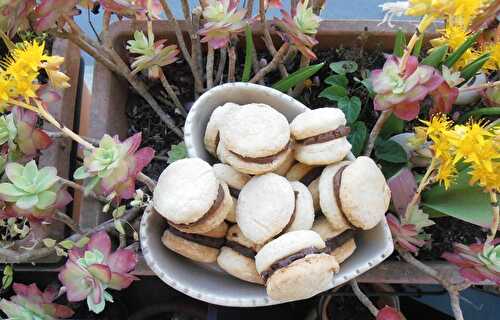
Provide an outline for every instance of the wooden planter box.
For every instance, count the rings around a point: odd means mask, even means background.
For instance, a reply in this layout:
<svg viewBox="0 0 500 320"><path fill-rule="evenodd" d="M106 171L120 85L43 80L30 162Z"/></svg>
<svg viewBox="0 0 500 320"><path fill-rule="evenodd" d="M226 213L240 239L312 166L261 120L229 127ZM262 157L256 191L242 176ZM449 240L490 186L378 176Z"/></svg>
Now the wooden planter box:
<svg viewBox="0 0 500 320"><path fill-rule="evenodd" d="M126 80L115 75L102 64L95 65L89 126L85 130L91 138L100 138L106 133L113 135L118 134L122 139L126 137L128 125L125 111L129 90L129 86ZM374 49L379 46L387 52L392 52L394 42L395 30L401 27L409 36L415 29L415 24L410 22L398 22L393 30L387 26L378 26L379 21L371 20L328 20L321 23L317 37L319 43L317 47L321 49L353 46L359 41L359 37L363 32L368 38L364 45L367 50ZM422 273L410 265L399 261L386 261L357 278L361 282L379 283L422 284L433 284L437 283L434 279ZM115 23L111 26L109 35L114 47L121 56L125 56L125 42L132 38L135 30L146 30L146 24L129 21L121 21ZM83 200L81 208L80 224L82 228L92 227L107 219L101 212L101 204L91 200ZM152 26L157 39L168 39L168 43L176 43L175 34L168 21L155 21ZM457 281L461 279L456 267L443 261L436 261L429 264L444 274L452 274ZM151 276L155 275L141 258L134 274ZM254 30L254 40L257 48L265 48L261 38L262 30L258 25ZM187 34L183 33L187 41ZM181 21L181 27L185 25Z"/></svg>
<svg viewBox="0 0 500 320"><path fill-rule="evenodd" d="M70 88L58 91L62 99L49 105L49 112L59 121L71 129L78 129L74 127L78 120L77 107L80 91L80 73L81 61L80 49L69 41L60 39L55 39L52 48L52 55L58 55L66 58L60 70L70 77ZM53 143L48 149L44 150L38 160L39 166L56 166L59 177L69 178L72 164L74 162L72 158L72 142L68 139L53 139ZM58 240L62 240L65 236L66 232L65 224L56 221L47 227L48 233L47 237ZM53 264L60 261L60 257L53 255L35 262L46 264ZM50 132L58 132L58 129L45 122L43 129ZM0 263L9 263L10 261L0 256ZM68 207L66 210L68 214L71 214Z"/></svg>

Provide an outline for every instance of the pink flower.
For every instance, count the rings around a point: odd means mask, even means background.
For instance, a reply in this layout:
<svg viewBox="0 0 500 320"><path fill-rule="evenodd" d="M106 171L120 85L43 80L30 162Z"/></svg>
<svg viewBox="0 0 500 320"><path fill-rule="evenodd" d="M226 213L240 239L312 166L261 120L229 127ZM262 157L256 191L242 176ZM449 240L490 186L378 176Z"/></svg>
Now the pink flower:
<svg viewBox="0 0 500 320"><path fill-rule="evenodd" d="M89 309L95 313L99 313L104 309L106 301L113 302L112 295L105 290L108 288L116 290L121 290L128 287L134 281L139 279L129 273L134 270L138 260L137 254L133 251L128 249L119 249L111 254L111 241L106 232L102 231L92 235L91 239L83 249L77 248L70 250L68 259L63 269L59 274L59 279L63 284L66 289L68 301L72 302L81 301L86 299Z"/></svg>
<svg viewBox="0 0 500 320"><path fill-rule="evenodd" d="M403 314L391 307L387 306L383 307L385 308L380 309L378 313L377 314L376 320L406 320L406 319Z"/></svg>
<svg viewBox="0 0 500 320"><path fill-rule="evenodd" d="M418 61L416 57L410 56L407 63L404 74L399 73L401 59L392 55L389 55L382 69L372 70L370 80L377 95L374 97L374 106L375 110L392 110L397 117L407 121L415 119L418 115L420 108L420 102L431 92L437 89L444 80L438 71L432 67L424 65L418 65Z"/></svg>
<svg viewBox="0 0 500 320"><path fill-rule="evenodd" d="M389 213L386 216L387 221L395 242L405 249L413 253L417 253L420 247L422 247L425 243L425 241L417 238L418 234L419 234L416 229L416 226L412 224L401 224L398 218L393 215Z"/></svg>
<svg viewBox="0 0 500 320"><path fill-rule="evenodd" d="M10 301L3 298L0 302L0 308L10 319L45 319L70 318L74 313L72 309L63 305L52 303L57 297L58 289L50 286L43 293L34 283L29 286L17 283L13 283L13 289L16 295L11 297Z"/></svg>

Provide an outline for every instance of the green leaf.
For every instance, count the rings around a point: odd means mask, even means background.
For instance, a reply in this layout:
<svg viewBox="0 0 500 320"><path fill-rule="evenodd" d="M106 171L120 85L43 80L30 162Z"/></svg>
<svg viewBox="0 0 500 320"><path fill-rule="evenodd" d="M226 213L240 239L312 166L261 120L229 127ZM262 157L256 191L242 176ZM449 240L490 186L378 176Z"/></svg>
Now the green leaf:
<svg viewBox="0 0 500 320"><path fill-rule="evenodd" d="M465 83L479 72L483 66L489 59L491 55L490 53L485 53L476 59L466 66L461 70L461 77L465 80L461 83Z"/></svg>
<svg viewBox="0 0 500 320"><path fill-rule="evenodd" d="M253 39L252 31L251 27L247 25L245 29L246 44L245 59L243 72L242 77L242 82L249 82L252 67L253 57L254 46Z"/></svg>
<svg viewBox="0 0 500 320"><path fill-rule="evenodd" d="M46 190L53 186L59 179L57 175L57 169L54 167L43 167L43 168L39 170L38 175L36 178L36 191L40 192L41 191Z"/></svg>
<svg viewBox="0 0 500 320"><path fill-rule="evenodd" d="M336 74L328 77L324 80L325 83L331 85L335 84L343 87L346 88L348 84L348 79L345 75L341 74Z"/></svg>
<svg viewBox="0 0 500 320"><path fill-rule="evenodd" d="M367 129L364 123L360 121L356 121L350 126L351 130L347 140L351 143L352 147L351 151L356 157L360 155L364 147L367 135Z"/></svg>
<svg viewBox="0 0 500 320"><path fill-rule="evenodd" d="M395 175L401 170L408 165L406 164L408 163L394 163L382 160L379 160L378 163L381 167L381 170L384 175L385 178L388 179Z"/></svg>
<svg viewBox="0 0 500 320"><path fill-rule="evenodd" d="M348 98L349 97L344 97L339 100L337 104L338 108L342 110L346 117L347 123L350 124L354 123L357 119L359 115L361 108L361 101L358 97L354 97Z"/></svg>
<svg viewBox="0 0 500 320"><path fill-rule="evenodd" d="M443 60L445 56L448 51L448 45L444 45L434 49L427 57L422 60L421 64L426 65L428 65L437 68L439 65Z"/></svg>
<svg viewBox="0 0 500 320"><path fill-rule="evenodd" d="M166 161L170 164L178 160L183 159L188 157L186 146L184 142L181 142L180 144L174 145L171 146L171 150L167 152L168 157L168 161Z"/></svg>
<svg viewBox="0 0 500 320"><path fill-rule="evenodd" d="M115 219L114 222L114 226L117 231L121 234L125 234L125 231L122 224L120 220Z"/></svg>
<svg viewBox="0 0 500 320"><path fill-rule="evenodd" d="M124 214L126 207L127 206L123 205L115 209L112 214L113 218L117 219L121 217Z"/></svg>
<svg viewBox="0 0 500 320"><path fill-rule="evenodd" d="M23 177L28 181L32 181L38 174L38 169L35 161L33 160L32 160L26 164L23 170Z"/></svg>
<svg viewBox="0 0 500 320"><path fill-rule="evenodd" d="M451 53L445 61L444 64L445 65L449 68L451 68L462 56L466 51L476 43L476 41L480 34L480 32L477 32L462 43L455 51Z"/></svg>
<svg viewBox="0 0 500 320"><path fill-rule="evenodd" d="M313 65L302 68L291 74L287 77L279 81L272 86L275 89L279 91L284 92L298 84L303 82L311 77L315 74L324 66L324 62L322 63Z"/></svg>
<svg viewBox="0 0 500 320"><path fill-rule="evenodd" d="M20 198L16 201L16 206L20 208L21 209L27 210L32 208L32 207L36 205L39 200L38 196L35 194L31 194L33 195L26 195Z"/></svg>
<svg viewBox="0 0 500 320"><path fill-rule="evenodd" d="M38 201L36 204L36 208L42 210L46 209L54 204L55 204L57 196L55 192L46 190L40 193L38 193Z"/></svg>
<svg viewBox="0 0 500 320"><path fill-rule="evenodd" d="M398 57L402 57L404 53L404 50L406 46L406 38L404 33L401 29L396 32L394 47L393 50L393 54Z"/></svg>
<svg viewBox="0 0 500 320"><path fill-rule="evenodd" d="M75 243L75 246L79 248L83 248L90 240L90 238L85 236L84 236Z"/></svg>
<svg viewBox="0 0 500 320"><path fill-rule="evenodd" d="M20 197L26 195L26 192L18 188L12 184L10 183L0 183L0 193L5 201L15 201Z"/></svg>
<svg viewBox="0 0 500 320"><path fill-rule="evenodd" d="M358 68L357 62L349 60L344 60L346 61L340 61L332 63L329 66L332 71L338 74L344 75L344 74L356 72Z"/></svg>
<svg viewBox="0 0 500 320"><path fill-rule="evenodd" d="M418 39L414 46L414 48L412 54L414 56L418 57L420 54L423 42L423 34L421 34Z"/></svg>
<svg viewBox="0 0 500 320"><path fill-rule="evenodd" d="M405 223L416 225L414 226L419 234L421 232L423 228L431 226L435 224L435 222L431 220L430 221L429 215L423 211L419 208L415 206L415 207L411 215L409 220Z"/></svg>
<svg viewBox="0 0 500 320"><path fill-rule="evenodd" d="M90 175L86 170L85 166L80 166L82 167L77 168L74 173L73 175L74 179L81 180L88 178Z"/></svg>
<svg viewBox="0 0 500 320"><path fill-rule="evenodd" d="M87 194L91 192L97 185L100 181L101 178L99 176L95 176L94 178L93 176L85 186L84 189L84 193Z"/></svg>
<svg viewBox="0 0 500 320"><path fill-rule="evenodd" d="M49 248L51 248L55 246L56 242L56 240L49 238L44 238L42 241L45 246Z"/></svg>
<svg viewBox="0 0 500 320"><path fill-rule="evenodd" d="M374 97L375 95L375 93L373 89L373 86L368 75L368 77L362 80L361 80L356 77L354 77L354 80L359 83L360 83L366 88L368 92L370 97Z"/></svg>
<svg viewBox="0 0 500 320"><path fill-rule="evenodd" d="M436 184L422 194L422 206L449 216L484 227L488 227L492 221L492 211L489 199L489 195L476 185L473 186L469 185L469 175L467 169L459 172L455 181L447 191L443 186Z"/></svg>
<svg viewBox="0 0 500 320"><path fill-rule="evenodd" d="M379 136L385 139L387 139L392 136L399 133L403 132L404 126L404 121L398 118L393 114L391 114L381 130Z"/></svg>
<svg viewBox="0 0 500 320"><path fill-rule="evenodd" d="M3 272L2 282L2 286L1 288L5 290L5 289L9 288L13 281L13 270L11 265L5 265Z"/></svg>
<svg viewBox="0 0 500 320"><path fill-rule="evenodd" d="M406 163L408 160L408 156L406 152L401 145L396 142L389 140L383 140L379 139L376 143L375 148L375 154L378 159L384 160L388 162L395 163Z"/></svg>
<svg viewBox="0 0 500 320"><path fill-rule="evenodd" d="M75 243L73 241L69 240L64 240L60 242L59 241L59 245L65 249L69 250L73 248L75 245Z"/></svg>
<svg viewBox="0 0 500 320"><path fill-rule="evenodd" d="M336 84L334 84L329 87L326 88L319 94L319 98L320 97L326 98L332 101L338 101L342 98L347 96L347 90L343 87Z"/></svg>
<svg viewBox="0 0 500 320"><path fill-rule="evenodd" d="M464 114L459 118L459 122L464 122L468 120L468 119L472 117L491 116L500 116L500 107L483 107L485 108L481 108L474 110L470 111Z"/></svg>

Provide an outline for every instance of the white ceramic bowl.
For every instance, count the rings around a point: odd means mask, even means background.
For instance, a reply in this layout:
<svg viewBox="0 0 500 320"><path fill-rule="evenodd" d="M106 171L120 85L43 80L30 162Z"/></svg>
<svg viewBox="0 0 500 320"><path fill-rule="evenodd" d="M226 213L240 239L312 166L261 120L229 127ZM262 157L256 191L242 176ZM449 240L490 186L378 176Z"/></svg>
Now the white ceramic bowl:
<svg viewBox="0 0 500 320"><path fill-rule="evenodd" d="M141 223L140 234L143 253L146 261L150 268L166 283L172 287L194 298L218 305L245 307L266 306L281 303L270 299L267 295L264 287L242 281L229 275L214 265L193 262L167 249L162 243L160 239L167 225L166 220L149 208L144 213ZM232 102L240 104L257 103L264 103L273 107L282 113L291 121L296 115L307 110L306 106L291 97L271 88L253 84L243 83L233 83L219 86L212 89L203 94L194 104L189 113L184 129L186 146L190 157L198 157L208 161L214 160L204 148L203 137L206 125L213 110L217 107L227 102ZM360 232L356 237L357 249L353 255L341 265L340 271L335 277L331 284L332 288L353 279L381 262L391 254L394 248L390 232L385 219L372 230Z"/></svg>

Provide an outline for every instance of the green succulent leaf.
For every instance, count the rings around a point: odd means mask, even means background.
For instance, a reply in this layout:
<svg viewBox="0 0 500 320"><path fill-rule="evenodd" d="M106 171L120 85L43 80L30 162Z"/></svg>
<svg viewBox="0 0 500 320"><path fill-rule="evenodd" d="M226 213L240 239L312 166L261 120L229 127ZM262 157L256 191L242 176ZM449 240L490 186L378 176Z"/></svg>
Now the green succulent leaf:
<svg viewBox="0 0 500 320"><path fill-rule="evenodd" d="M122 220L116 219L114 221L114 226L117 231L121 234L124 235L125 233L125 229L124 231L123 225L121 221Z"/></svg>
<svg viewBox="0 0 500 320"><path fill-rule="evenodd" d="M87 194L88 194L97 186L101 179L99 176L95 176L91 178L85 186L84 189L84 193Z"/></svg>
<svg viewBox="0 0 500 320"><path fill-rule="evenodd" d="M451 53L445 61L444 64L445 65L449 68L451 68L463 55L466 51L476 43L476 41L480 34L480 32L477 32L462 43L455 51Z"/></svg>
<svg viewBox="0 0 500 320"><path fill-rule="evenodd" d="M444 45L434 49L427 57L422 60L421 64L426 65L428 65L437 68L439 65L443 60L445 56L448 51L448 45Z"/></svg>
<svg viewBox="0 0 500 320"><path fill-rule="evenodd" d="M461 70L461 76L464 80L463 83L465 83L479 72L485 63L490 59L491 55L490 53L485 53L476 59L466 66Z"/></svg>
<svg viewBox="0 0 500 320"><path fill-rule="evenodd" d="M360 155L364 147L367 135L367 129L364 123L360 121L356 121L350 126L351 130L351 131L348 137L348 141L351 143L352 147L351 151L356 157Z"/></svg>
<svg viewBox="0 0 500 320"><path fill-rule="evenodd" d="M481 108L470 111L464 114L459 118L459 122L464 122L473 117L475 118L483 116L500 116L500 107L483 107L485 108Z"/></svg>
<svg viewBox="0 0 500 320"><path fill-rule="evenodd" d="M78 168L77 168L74 173L73 175L74 179L81 180L85 179L89 177L90 177L90 175L87 171L85 167L86 166L82 166Z"/></svg>
<svg viewBox="0 0 500 320"><path fill-rule="evenodd" d="M15 201L19 198L26 195L27 194L23 190L18 188L14 185L10 183L0 183L0 194L5 201L9 201L10 202Z"/></svg>
<svg viewBox="0 0 500 320"><path fill-rule="evenodd" d="M404 128L404 121L398 118L392 113L391 114L388 119L385 123L380 132L379 136L385 139L387 139L392 136L399 133L403 132Z"/></svg>
<svg viewBox="0 0 500 320"><path fill-rule="evenodd" d="M53 248L56 244L56 240L49 238L44 238L42 241L45 246L49 248Z"/></svg>
<svg viewBox="0 0 500 320"><path fill-rule="evenodd" d="M5 265L3 272L2 282L2 286L1 288L5 290L5 289L9 288L13 281L13 270L11 265Z"/></svg>
<svg viewBox="0 0 500 320"><path fill-rule="evenodd" d="M36 204L36 208L42 210L46 209L53 205L56 201L57 195L55 192L51 191L44 191L38 194L38 200Z"/></svg>
<svg viewBox="0 0 500 320"><path fill-rule="evenodd" d="M35 180L36 186L36 190L40 191L42 190L46 190L52 187L59 179L57 175L57 169L54 167L45 167L41 169L40 168L38 175Z"/></svg>
<svg viewBox="0 0 500 320"><path fill-rule="evenodd" d="M33 178L38 176L38 169L35 161L33 160L32 160L29 162L24 166L22 174L24 178L28 181L32 181L34 180Z"/></svg>
<svg viewBox="0 0 500 320"><path fill-rule="evenodd" d="M178 160L180 160L188 157L187 150L186 146L184 142L181 142L180 144L174 145L171 146L171 150L167 152L168 157L168 161L166 161L170 164Z"/></svg>
<svg viewBox="0 0 500 320"><path fill-rule="evenodd" d="M64 240L60 242L59 241L59 245L65 249L69 250L73 248L75 245L75 243L73 241L69 240Z"/></svg>
<svg viewBox="0 0 500 320"><path fill-rule="evenodd" d="M422 48L423 42L423 35L421 34L416 42L412 52L412 55L418 57L420 54Z"/></svg>
<svg viewBox="0 0 500 320"><path fill-rule="evenodd" d="M485 245L482 252L478 254L478 257L483 263L486 267L494 272L500 272L500 245L492 246L494 245Z"/></svg>
<svg viewBox="0 0 500 320"><path fill-rule="evenodd" d="M324 62L319 64L309 66L302 68L291 74L287 77L279 81L272 86L275 89L282 92L286 92L287 91L298 84L303 82L311 77L315 74L324 66Z"/></svg>
<svg viewBox="0 0 500 320"><path fill-rule="evenodd" d="M394 141L390 140L386 140L378 139L375 146L375 154L377 158L388 162L395 163L406 163L408 160L408 156L406 152L400 144Z"/></svg>
<svg viewBox="0 0 500 320"><path fill-rule="evenodd" d="M357 63L354 61L346 60L344 61L340 61L332 63L329 66L332 71L338 74L343 74L352 73L356 71L357 71L358 67Z"/></svg>
<svg viewBox="0 0 500 320"><path fill-rule="evenodd" d="M332 85L324 89L319 95L319 97L326 98L332 101L337 101L337 102L341 99L347 97L347 90L343 87L339 85L335 84Z"/></svg>
<svg viewBox="0 0 500 320"><path fill-rule="evenodd" d="M154 39L153 41L149 41L145 34L141 31L135 31L134 34L134 39L132 40L128 40L127 43L128 44L126 48L128 50L132 53L144 55L150 54L153 52L154 54L153 44L154 46Z"/></svg>
<svg viewBox="0 0 500 320"><path fill-rule="evenodd" d="M345 97L338 100L338 105L337 103L338 108L342 110L346 117L347 123L350 124L354 123L357 119L361 110L361 101L358 97L354 97L348 98L349 97Z"/></svg>
<svg viewBox="0 0 500 320"><path fill-rule="evenodd" d="M333 74L335 75L331 75L324 80L325 83L330 85L334 85L334 84L347 88L348 82L348 78L343 74Z"/></svg>
<svg viewBox="0 0 500 320"><path fill-rule="evenodd" d="M406 46L406 38L404 33L400 28L396 33L394 46L393 50L393 54L398 57L402 57L404 53L404 49Z"/></svg>
<svg viewBox="0 0 500 320"><path fill-rule="evenodd" d="M36 194L30 194L20 197L16 202L16 206L20 208L21 209L28 210L32 208L38 203L39 199L38 195Z"/></svg>
<svg viewBox="0 0 500 320"><path fill-rule="evenodd" d="M246 46L245 51L245 59L243 72L242 77L242 82L249 82L252 67L253 59L254 46L253 39L252 31L251 27L247 25L245 29Z"/></svg>

